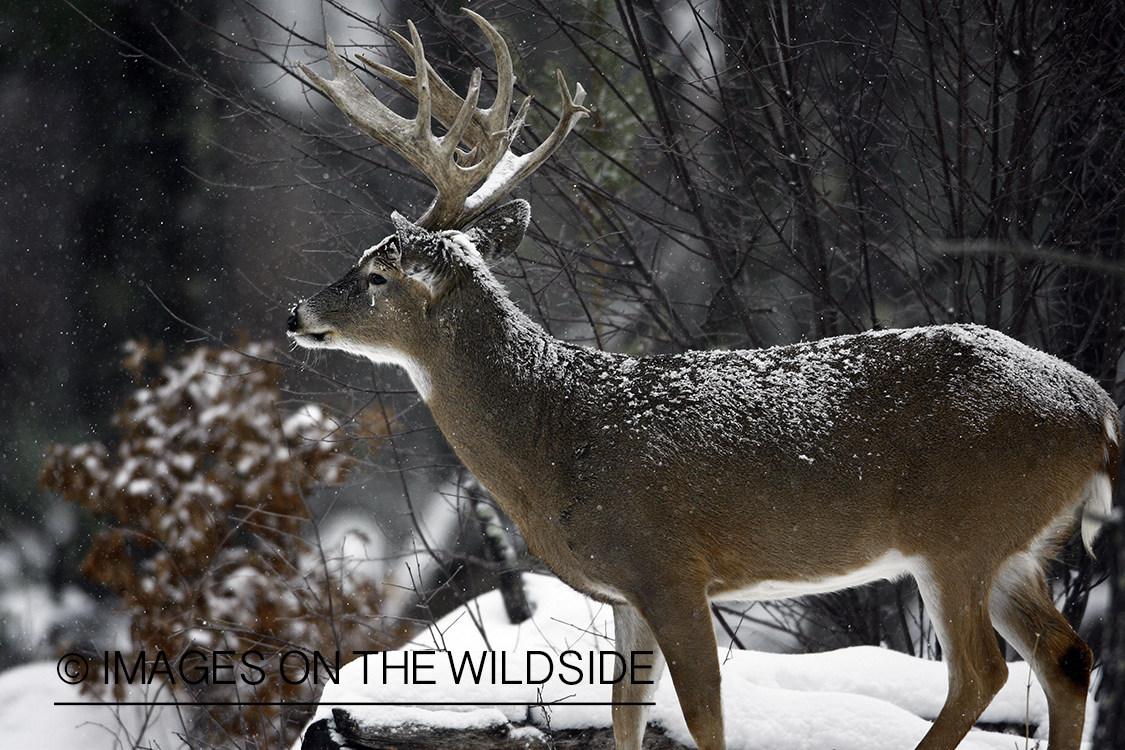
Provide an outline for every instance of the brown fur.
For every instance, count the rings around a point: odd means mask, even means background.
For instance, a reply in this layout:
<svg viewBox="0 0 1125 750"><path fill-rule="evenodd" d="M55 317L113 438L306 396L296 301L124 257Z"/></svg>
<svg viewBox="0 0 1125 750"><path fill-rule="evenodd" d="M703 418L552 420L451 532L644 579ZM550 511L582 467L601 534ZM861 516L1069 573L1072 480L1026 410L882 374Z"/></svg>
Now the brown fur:
<svg viewBox="0 0 1125 750"><path fill-rule="evenodd" d="M1033 666L1049 697L1051 750L1075 750L1081 736L1090 651L1053 607L1041 568L1057 533L1070 533L1087 499L1104 505L1119 445L1117 414L1108 396L1085 374L984 328L956 326L874 333L753 352L709 352L636 359L582 349L554 340L513 306L484 264L492 254L465 252L465 236L437 236L399 224L399 233L331 289L297 306L289 325L298 344L345 350L408 367L450 445L518 525L532 550L569 584L615 606L618 651L651 650L663 653L690 731L702 750L724 747L718 656L708 608L708 597L748 590L800 591L862 581L842 578L913 573L934 621L949 667L949 695L918 750L953 750L1004 682L1008 671L992 630L994 623ZM637 750L645 722L639 707L616 706L613 727L620 750ZM421 282L402 269L400 258L438 252L443 270ZM648 687L615 684L615 702L643 701ZM509 204L503 217L527 222L527 207ZM485 243L476 243L502 255L518 237ZM369 287L363 280L376 268L387 282Z"/></svg>

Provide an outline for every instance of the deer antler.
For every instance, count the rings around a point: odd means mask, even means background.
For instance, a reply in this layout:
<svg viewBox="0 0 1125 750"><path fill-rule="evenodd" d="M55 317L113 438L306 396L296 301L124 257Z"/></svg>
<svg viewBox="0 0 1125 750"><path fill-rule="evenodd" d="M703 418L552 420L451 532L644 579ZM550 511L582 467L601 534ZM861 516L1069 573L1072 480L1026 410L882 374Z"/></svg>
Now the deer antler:
<svg viewBox="0 0 1125 750"><path fill-rule="evenodd" d="M481 85L481 69L474 69L465 98L455 93L426 60L423 47L415 25L408 21L411 41L392 31L393 38L413 57L415 73L412 77L361 57L363 64L409 91L419 103L414 119L402 118L381 103L353 72L328 38L327 49L335 80L327 81L299 62L301 70L364 133L398 153L427 176L437 189L437 196L417 223L430 230L461 228L493 206L549 158L581 117L590 113L582 104L586 91L578 84L572 98L560 70L557 75L564 110L552 134L530 153L517 157L509 148L523 127L531 97L526 98L513 121L507 122L515 83L510 52L498 31L482 17L467 8L463 11L481 28L494 48L498 70L497 95L491 108L476 107ZM444 136L434 136L430 119L434 117L448 130Z"/></svg>

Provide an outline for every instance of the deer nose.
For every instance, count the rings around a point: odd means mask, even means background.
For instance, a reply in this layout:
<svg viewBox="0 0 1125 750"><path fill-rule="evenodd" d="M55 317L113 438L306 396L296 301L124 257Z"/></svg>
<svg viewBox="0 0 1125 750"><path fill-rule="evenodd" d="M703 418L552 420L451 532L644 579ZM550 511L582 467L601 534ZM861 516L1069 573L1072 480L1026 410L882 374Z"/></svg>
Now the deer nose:
<svg viewBox="0 0 1125 750"><path fill-rule="evenodd" d="M299 327L298 305L294 306L287 320L287 330L290 332L296 332Z"/></svg>

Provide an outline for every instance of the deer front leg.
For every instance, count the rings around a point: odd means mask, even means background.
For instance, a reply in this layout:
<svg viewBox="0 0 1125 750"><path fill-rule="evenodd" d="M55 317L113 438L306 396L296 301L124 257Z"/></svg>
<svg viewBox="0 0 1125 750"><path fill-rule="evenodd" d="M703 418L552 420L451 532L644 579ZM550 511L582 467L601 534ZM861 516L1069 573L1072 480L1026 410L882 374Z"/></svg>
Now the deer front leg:
<svg viewBox="0 0 1125 750"><path fill-rule="evenodd" d="M613 705L612 709L615 750L640 750L644 736L648 707L640 704L651 700L661 677L664 667L664 658L651 629L636 609L628 605L614 605L615 649L625 661L625 672L620 680L614 683L612 693ZM646 663L652 665L650 670L638 670L635 675L630 668L637 652L652 652ZM646 682L633 682L633 677ZM639 655L638 659L647 658Z"/></svg>
<svg viewBox="0 0 1125 750"><path fill-rule="evenodd" d="M725 744L721 702L719 660L708 600L701 586L697 588L662 589L653 599L643 603L643 614L651 629L667 664L688 729L700 750L725 750Z"/></svg>

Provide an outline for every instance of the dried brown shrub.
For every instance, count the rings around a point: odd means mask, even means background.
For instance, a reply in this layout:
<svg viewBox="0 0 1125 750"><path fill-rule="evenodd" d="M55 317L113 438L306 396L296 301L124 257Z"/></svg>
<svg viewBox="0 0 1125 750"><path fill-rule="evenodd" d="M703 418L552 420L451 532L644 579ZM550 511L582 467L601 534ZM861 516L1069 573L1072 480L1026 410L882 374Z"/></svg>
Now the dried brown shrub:
<svg viewBox="0 0 1125 750"><path fill-rule="evenodd" d="M245 747L292 743L329 673L320 668L318 681L303 673L301 653L312 663L318 653L333 667L337 650L344 662L352 651L385 648L395 640L380 627L381 585L348 573L347 562L322 550L305 500L318 485L340 481L354 464L349 437L323 407L307 405L286 412L280 408L280 368L268 362L265 346L249 345L244 353L203 347L168 365L161 350L131 342L124 364L139 384L113 422L121 438L113 450L100 443L53 446L41 478L43 486L88 509L102 524L81 567L84 575L113 591L130 623L129 645L94 655L86 689L121 699L123 682L161 683L160 700L174 699L185 706L185 732L201 743ZM374 419L360 429L369 437L386 434L387 425ZM287 669L283 674L278 658L288 652Z"/></svg>

